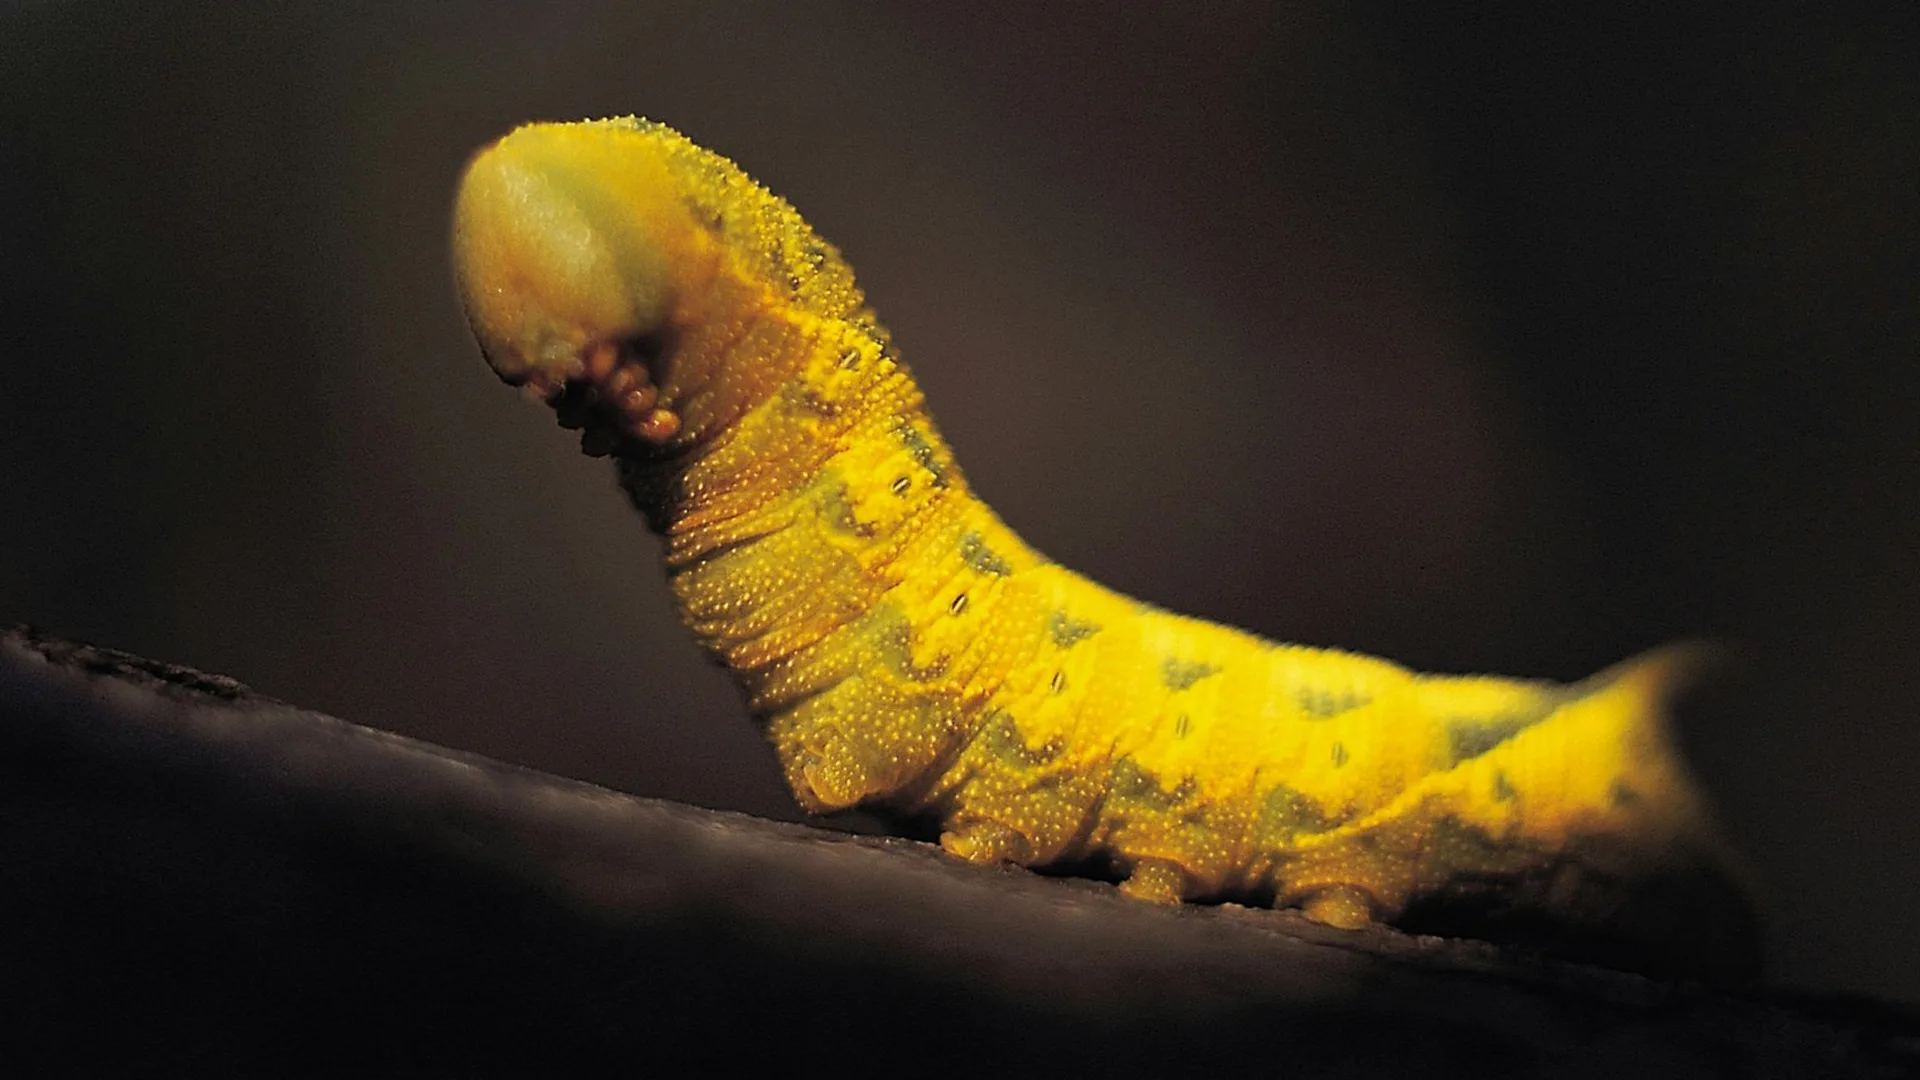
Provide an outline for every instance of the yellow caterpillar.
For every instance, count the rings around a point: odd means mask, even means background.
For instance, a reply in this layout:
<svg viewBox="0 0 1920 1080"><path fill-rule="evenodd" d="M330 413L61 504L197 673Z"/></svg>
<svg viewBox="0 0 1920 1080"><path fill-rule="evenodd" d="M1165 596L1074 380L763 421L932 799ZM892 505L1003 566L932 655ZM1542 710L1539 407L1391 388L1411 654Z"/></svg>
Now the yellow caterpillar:
<svg viewBox="0 0 1920 1080"><path fill-rule="evenodd" d="M1225 898L1265 900L1342 928L1399 919L1428 900L1460 901L1488 919L1541 917L1558 926L1605 927L1650 888L1665 904L1626 933L1668 941L1718 917L1696 897L1732 895L1708 813L1665 732L1664 702L1695 654L1662 650L1578 684L1416 674L1382 659L1274 642L1144 605L1075 574L1028 547L972 492L840 254L738 167L658 123L631 119L524 126L477 155L463 176L454 217L453 254L468 320L495 372L553 405L590 454L615 456L625 488L666 542L665 561L685 624L734 674L774 743L796 799L813 813L867 804L938 817L943 848L967 860L1045 866L1106 860L1128 895L1160 902ZM1697 880L1710 888L1676 892L1667 882Z"/></svg>

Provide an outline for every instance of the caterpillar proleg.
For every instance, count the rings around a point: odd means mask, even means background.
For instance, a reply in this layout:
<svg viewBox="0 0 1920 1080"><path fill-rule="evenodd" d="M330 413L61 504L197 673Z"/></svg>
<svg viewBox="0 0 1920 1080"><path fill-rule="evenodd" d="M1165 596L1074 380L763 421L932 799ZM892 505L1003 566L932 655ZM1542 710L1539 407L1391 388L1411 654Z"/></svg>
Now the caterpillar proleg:
<svg viewBox="0 0 1920 1080"><path fill-rule="evenodd" d="M683 622L733 674L774 746L796 800L813 813L867 805L938 819L942 847L962 859L1043 867L1105 862L1126 894L1155 902L1236 899L1290 906L1334 927L1421 921L1429 911L1469 911L1468 930L1494 933L1537 925L1638 948L1626 962L1716 968L1727 949L1689 944L1744 916L1710 814L1666 732L1666 702L1699 656L1687 646L1659 650L1576 684L1416 673L1381 659L1272 641L1149 606L1080 577L1030 548L974 495L844 260L791 209L729 162L654 121L630 119L524 126L478 154L461 181L454 218L453 255L468 320L493 370L553 406L589 454L613 456L624 487L665 542L665 562Z"/></svg>

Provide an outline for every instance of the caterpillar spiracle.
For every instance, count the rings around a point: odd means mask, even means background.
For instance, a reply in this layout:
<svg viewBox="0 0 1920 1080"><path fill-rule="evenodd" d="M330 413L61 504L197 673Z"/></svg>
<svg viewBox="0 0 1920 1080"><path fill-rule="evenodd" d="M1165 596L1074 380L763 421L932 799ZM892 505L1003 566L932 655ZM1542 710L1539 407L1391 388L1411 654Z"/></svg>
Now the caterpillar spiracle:
<svg viewBox="0 0 1920 1080"><path fill-rule="evenodd" d="M966 861L1106 868L1129 896L1162 903L1233 898L1295 908L1336 928L1465 916L1470 933L1627 945L1625 964L1711 970L1740 951L1744 907L1707 808L1666 732L1666 700L1698 657L1688 646L1656 651L1577 684L1417 674L1383 659L1276 642L1146 605L1078 575L1031 549L973 493L843 258L789 207L726 160L656 122L631 118L522 126L475 156L458 187L453 255L467 318L492 369L551 405L589 454L614 457L624 488L665 542L665 564L684 624L733 674L775 748L795 798L810 813L867 805L938 820L942 847Z"/></svg>

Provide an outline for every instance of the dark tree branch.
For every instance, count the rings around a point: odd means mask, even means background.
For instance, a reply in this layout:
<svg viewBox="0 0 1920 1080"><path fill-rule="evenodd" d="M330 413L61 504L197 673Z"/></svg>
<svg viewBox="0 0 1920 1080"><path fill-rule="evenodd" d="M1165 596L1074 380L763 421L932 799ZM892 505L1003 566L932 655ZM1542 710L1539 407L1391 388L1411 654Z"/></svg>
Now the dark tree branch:
<svg viewBox="0 0 1920 1080"><path fill-rule="evenodd" d="M18 1030L7 1056L31 1053L44 1068L192 1066L200 1071L573 1072L589 1066L837 1065L867 1073L1020 1072L1070 1065L1127 1073L1206 1069L1243 1075L1701 1076L1729 1074L1891 1076L1920 1071L1920 1022L1886 1007L1732 994L1512 955L1474 942L1328 931L1286 914L1228 907L1163 910L1125 900L1103 885L963 866L916 842L855 837L629 796L401 738L259 697L232 680L19 631L0 637L0 1014Z"/></svg>

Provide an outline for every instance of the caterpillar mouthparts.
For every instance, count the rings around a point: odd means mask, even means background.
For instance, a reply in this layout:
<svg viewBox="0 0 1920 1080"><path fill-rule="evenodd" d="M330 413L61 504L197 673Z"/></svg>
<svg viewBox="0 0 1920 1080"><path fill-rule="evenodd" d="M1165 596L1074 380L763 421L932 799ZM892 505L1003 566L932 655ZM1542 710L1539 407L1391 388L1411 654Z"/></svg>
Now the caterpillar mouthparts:
<svg viewBox="0 0 1920 1080"><path fill-rule="evenodd" d="M1110 865L1127 895L1163 903L1240 898L1294 907L1331 926L1397 922L1496 936L1516 930L1560 951L1646 968L1738 975L1752 968L1758 939L1730 858L1666 727L1668 701L1694 665L1693 650L1660 649L1581 683L1416 673L1382 659L1277 642L1152 607L1070 572L1028 546L974 494L845 262L791 208L725 160L657 122L625 119L521 127L475 157L455 199L453 254L462 299L483 355L501 378L551 407L589 455L614 457L628 495L666 541L665 564L684 624L734 676L774 746L797 801L814 813L864 805L938 818L943 848L966 860L1044 866ZM1425 921L1436 908L1468 912L1463 923Z"/></svg>
<svg viewBox="0 0 1920 1080"><path fill-rule="evenodd" d="M659 391L648 368L645 352L634 339L604 339L587 346L559 377L536 368L501 376L505 382L522 385L530 398L553 408L561 428L581 431L581 449L587 456L600 457L665 446L681 428L680 416L659 403Z"/></svg>

